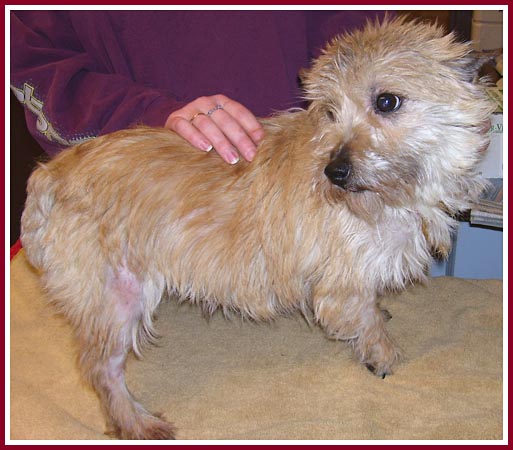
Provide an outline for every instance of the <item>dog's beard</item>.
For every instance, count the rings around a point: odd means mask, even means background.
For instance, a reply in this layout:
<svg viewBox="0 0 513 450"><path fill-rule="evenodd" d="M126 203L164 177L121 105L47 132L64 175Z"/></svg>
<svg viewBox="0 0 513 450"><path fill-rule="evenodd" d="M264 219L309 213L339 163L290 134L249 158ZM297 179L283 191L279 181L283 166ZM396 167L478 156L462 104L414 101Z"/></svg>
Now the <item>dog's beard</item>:
<svg viewBox="0 0 513 450"><path fill-rule="evenodd" d="M422 177L419 165L414 158L396 156L389 158L371 151L364 151L345 158L346 162L350 159L350 174L343 181L328 177L328 185L325 195L328 202L334 204L343 202L353 214L367 221L377 221L386 207L399 208L409 207L417 203L417 186Z"/></svg>

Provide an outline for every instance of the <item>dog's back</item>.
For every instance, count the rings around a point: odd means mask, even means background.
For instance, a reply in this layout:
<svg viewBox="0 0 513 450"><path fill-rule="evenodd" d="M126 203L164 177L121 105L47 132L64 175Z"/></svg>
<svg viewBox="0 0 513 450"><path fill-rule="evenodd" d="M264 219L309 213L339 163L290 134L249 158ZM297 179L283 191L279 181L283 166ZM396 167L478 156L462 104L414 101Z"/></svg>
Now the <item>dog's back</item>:
<svg viewBox="0 0 513 450"><path fill-rule="evenodd" d="M274 314L269 298L277 298L276 291L284 284L273 281L272 277L286 276L290 287L293 283L292 277L301 259L315 266L310 249L314 242L304 242L305 255L299 255L293 245L299 239L308 239L300 235L302 226L311 221L323 221L319 211L311 215L308 202L322 203L315 195L308 196L312 182L311 173L319 171L304 165L311 165L314 157L306 151L286 148L290 143L285 140L280 149L272 149L264 142L254 163L241 162L236 166L228 166L218 156L201 154L168 130L142 127L111 134L69 149L35 171L29 181L27 202L22 220L22 241L30 262L41 271L60 275L53 281L45 278L49 288L62 282L66 273L76 266L83 272L79 279L104 279L106 270L125 267L132 271L163 278L162 289L166 286L183 297L205 302L209 311L220 304L228 309L235 308L252 317L266 318ZM288 292L274 308L291 309L301 293ZM267 123L265 128L270 136L280 130L282 122L292 123L291 116L286 116ZM237 274L231 274L218 268L235 266L231 261L236 261ZM288 198L287 215L283 210L284 198ZM258 298L252 298L251 292L258 292ZM203 269L195 268L201 262Z"/></svg>

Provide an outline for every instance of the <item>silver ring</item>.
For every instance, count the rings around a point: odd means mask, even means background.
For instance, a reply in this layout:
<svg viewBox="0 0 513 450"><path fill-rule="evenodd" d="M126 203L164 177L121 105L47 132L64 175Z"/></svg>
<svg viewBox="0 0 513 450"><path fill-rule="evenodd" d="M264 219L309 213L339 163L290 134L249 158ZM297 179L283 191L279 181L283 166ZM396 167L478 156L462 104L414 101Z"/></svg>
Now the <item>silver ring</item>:
<svg viewBox="0 0 513 450"><path fill-rule="evenodd" d="M223 109L223 106L219 104L216 105L205 114L209 117L211 117L211 116L214 112L218 110Z"/></svg>

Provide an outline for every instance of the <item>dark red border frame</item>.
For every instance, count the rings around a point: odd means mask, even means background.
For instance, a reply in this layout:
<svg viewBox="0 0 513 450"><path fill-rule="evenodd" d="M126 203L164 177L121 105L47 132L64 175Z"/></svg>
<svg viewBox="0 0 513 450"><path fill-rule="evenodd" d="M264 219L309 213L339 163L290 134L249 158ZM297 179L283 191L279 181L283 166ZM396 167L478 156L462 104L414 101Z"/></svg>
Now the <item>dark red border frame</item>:
<svg viewBox="0 0 513 450"><path fill-rule="evenodd" d="M354 2L327 0L317 3L311 1L305 0L272 2L260 0L244 3L232 0L227 0L220 2L208 1L174 2L152 1L151 4L157 6L169 6L178 5L196 7L203 5L209 5L246 6L250 5L263 6L271 6L275 7L283 5L285 7L293 5L313 7L324 5L342 6L346 5L350 6L364 6L360 3ZM390 6L406 6L411 5L420 8L423 6L440 6L440 9L449 9L453 6L468 6L468 9L474 9L473 7L486 4L485 2L473 1L453 0L449 2L442 2L438 1L432 2L427 1L416 5L412 1L408 2L404 0L397 0L393 2L374 1L367 4L378 9L391 9ZM244 448L251 450L257 447L276 447L282 450L288 450L292 448L303 447L316 447L322 445L315 445L297 443L297 445L244 445ZM61 5L71 7L84 5L89 6L102 5L97 2L84 1L73 4L62 0L50 3L48 6L57 6ZM5 156L2 165L4 177L2 204L4 213L3 236L5 236L6 227L5 178ZM34 5L41 6L36 2L27 1L25 2L14 2L4 4L4 24L6 21L7 7L15 8L18 5ZM163 446L172 446L174 448L190 448L207 447L212 445L235 448L232 445L214 444L194 445L174 445L168 444ZM118 0L106 4L116 6L135 6L143 3L132 0L122 2ZM334 444L329 446L333 448L344 447L351 447L359 449L371 447L375 445L353 445L349 442L346 444ZM483 442L483 445L457 444L456 447L489 448L497 448L497 445L490 445ZM494 1L492 5L503 6L508 6L508 24L512 15L509 8L511 0L502 0L500 1ZM10 260L14 257L22 247L19 239L10 249ZM8 118L4 116L4 143L9 123ZM4 56L3 60L5 61L6 52L5 31L2 37L3 41ZM99 446L98 444L79 444L73 447ZM6 368L4 364L4 370L2 379L5 388L6 374ZM432 444L421 444L426 447L440 447L435 442ZM400 447L405 448L416 445L414 441ZM4 88L4 105L6 104L7 98L7 90ZM46 444L42 441L39 445L58 447L54 444ZM34 447L30 445L16 445L17 448ZM160 445L150 445L145 447L158 448L164 448ZM505 425L505 431L509 436L509 423ZM7 446L4 435L4 441L0 444L3 448ZM6 402L4 387L2 394L5 406ZM5 257L3 261L4 275L6 274ZM502 447L509 447L509 442L499 446ZM5 362L6 349L4 344L4 360ZM5 324L5 308L3 318L3 324ZM4 155L7 154L8 149L4 149ZM110 445L99 445L102 447L110 447ZM7 304L8 298L6 298L4 304ZM508 380L503 380L509 384L509 375ZM511 397L509 393L508 404ZM396 446L399 444L388 444Z"/></svg>

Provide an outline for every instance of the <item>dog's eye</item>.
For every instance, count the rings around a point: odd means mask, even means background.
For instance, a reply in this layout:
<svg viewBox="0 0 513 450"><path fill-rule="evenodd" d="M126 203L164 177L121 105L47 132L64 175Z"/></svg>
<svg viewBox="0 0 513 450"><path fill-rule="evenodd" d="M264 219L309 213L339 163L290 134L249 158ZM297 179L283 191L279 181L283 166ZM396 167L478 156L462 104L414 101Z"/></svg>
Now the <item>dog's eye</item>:
<svg viewBox="0 0 513 450"><path fill-rule="evenodd" d="M376 107L377 111L385 113L394 112L400 108L402 103L402 99L397 95L389 93L382 93L377 96L376 103Z"/></svg>

